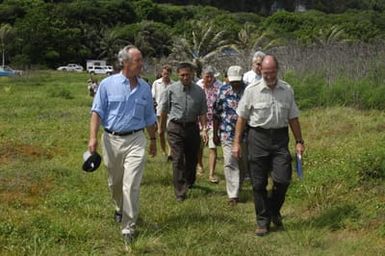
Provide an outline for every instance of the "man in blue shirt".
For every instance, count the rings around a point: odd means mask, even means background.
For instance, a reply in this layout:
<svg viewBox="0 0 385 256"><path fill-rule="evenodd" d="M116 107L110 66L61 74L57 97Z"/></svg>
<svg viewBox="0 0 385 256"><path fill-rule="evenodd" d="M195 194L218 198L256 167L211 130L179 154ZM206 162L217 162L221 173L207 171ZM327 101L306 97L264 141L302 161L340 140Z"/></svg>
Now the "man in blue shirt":
<svg viewBox="0 0 385 256"><path fill-rule="evenodd" d="M156 156L156 116L153 107L153 102L150 87L139 75L143 67L143 58L141 52L134 45L128 45L118 52L118 60L122 68L121 72L106 78L101 82L94 99L91 111L90 137L88 146L91 153L95 152L98 144L97 136L100 123L105 129L102 137L103 159L108 171L108 184L116 207L115 214L115 221L121 222L123 238L128 244L133 240L139 209L139 190L144 168L146 139L143 131L146 126L151 141L149 151L152 156Z"/></svg>

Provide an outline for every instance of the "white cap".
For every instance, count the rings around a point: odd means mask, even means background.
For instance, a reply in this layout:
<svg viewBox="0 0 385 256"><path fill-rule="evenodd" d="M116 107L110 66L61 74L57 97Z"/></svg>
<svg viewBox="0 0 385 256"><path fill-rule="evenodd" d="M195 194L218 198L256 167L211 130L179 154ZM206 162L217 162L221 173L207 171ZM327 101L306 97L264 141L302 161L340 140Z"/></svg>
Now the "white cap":
<svg viewBox="0 0 385 256"><path fill-rule="evenodd" d="M227 75L229 82L238 81L242 81L243 74L242 69L242 67L238 66L230 66L228 70Z"/></svg>

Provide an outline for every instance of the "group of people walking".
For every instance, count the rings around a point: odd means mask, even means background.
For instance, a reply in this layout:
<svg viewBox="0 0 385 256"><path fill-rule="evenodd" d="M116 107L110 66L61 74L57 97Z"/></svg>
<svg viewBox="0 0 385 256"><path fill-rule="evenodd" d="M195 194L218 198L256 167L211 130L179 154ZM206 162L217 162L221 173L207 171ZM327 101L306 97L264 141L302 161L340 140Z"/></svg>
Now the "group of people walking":
<svg viewBox="0 0 385 256"><path fill-rule="evenodd" d="M191 63L185 62L179 63L176 69L178 81L172 81L170 77L172 69L169 65L162 66L161 77L153 83L152 89L140 76L143 66L143 58L139 49L132 45L128 45L119 51L118 58L122 71L102 80L95 96L91 110L90 138L88 147L91 153L96 152L98 143L97 135L100 124L104 129L101 142L103 150L103 159L108 172L108 183L115 205L114 219L121 224L123 239L128 243L133 241L139 209L139 190L144 168L146 142L144 131L146 127L150 139L149 154L155 157L157 149L156 141L158 136L163 154L172 162L174 190L176 201L181 202L187 199L189 189L194 186L198 168L198 175L204 175L202 163L202 150L207 145L209 149L209 182L218 183L218 178L215 172L217 152L216 147L221 145L223 152L226 187L228 202L235 206L239 200L239 193L245 174L249 176L252 184L257 226L256 235L263 236L269 232L271 221L278 229L283 227L280 211L291 179L291 157L288 146L289 142L288 126L290 127L296 140L295 147L296 153L302 155L304 146L293 89L287 83L277 78L278 62L274 56L257 52L252 59L252 70L244 74L241 66L230 66L227 71L227 80L223 84L215 79L213 68L207 67L203 69L201 80L195 82L195 68ZM273 181L272 194L268 197L266 187L270 174Z"/></svg>

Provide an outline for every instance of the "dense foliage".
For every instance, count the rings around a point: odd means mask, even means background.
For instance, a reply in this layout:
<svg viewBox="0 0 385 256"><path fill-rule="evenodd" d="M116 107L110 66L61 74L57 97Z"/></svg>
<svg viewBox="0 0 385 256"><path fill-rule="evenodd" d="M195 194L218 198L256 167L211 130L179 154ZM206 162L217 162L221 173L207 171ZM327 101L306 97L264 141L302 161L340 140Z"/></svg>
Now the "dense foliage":
<svg viewBox="0 0 385 256"><path fill-rule="evenodd" d="M175 42L181 40L192 41L194 25L198 21L211 25L213 34L221 34L242 56L259 48L265 50L264 46L272 47L272 44L256 45L261 35L269 35L269 39L286 46L294 41L303 45L322 44L338 41L370 43L385 38L385 15L382 1L304 1L303 7L319 9L302 12L289 12L296 9L289 3L294 2L298 5L302 1L251 1L235 1L212 1L176 1L179 5L163 3L168 1L136 0L132 1L118 0L84 0L80 1L70 0L61 1L25 0L0 0L0 47L5 53L5 62L17 67L30 68L43 66L53 68L69 62L75 62L84 65L86 59L102 58L112 62L118 49L123 45L129 42L136 44L148 58L157 58L168 57L176 49ZM279 10L281 7L289 11L278 11L269 16L263 16L251 12L232 12L226 11L254 11L248 7L270 10ZM244 38L251 42L247 44L250 49L245 49ZM178 51L173 54L182 56ZM338 14L326 14L330 11ZM339 14L349 8L353 9ZM249 30L244 29L248 26Z"/></svg>
<svg viewBox="0 0 385 256"><path fill-rule="evenodd" d="M351 9L385 11L385 3L380 0L298 0L294 1L290 0L240 0L236 1L218 0L155 0L155 2L162 3L184 4L197 5L213 5L213 6L235 12L243 11L254 12L261 14L270 14L278 9L281 9L289 11L309 9L314 9L329 13L339 13Z"/></svg>

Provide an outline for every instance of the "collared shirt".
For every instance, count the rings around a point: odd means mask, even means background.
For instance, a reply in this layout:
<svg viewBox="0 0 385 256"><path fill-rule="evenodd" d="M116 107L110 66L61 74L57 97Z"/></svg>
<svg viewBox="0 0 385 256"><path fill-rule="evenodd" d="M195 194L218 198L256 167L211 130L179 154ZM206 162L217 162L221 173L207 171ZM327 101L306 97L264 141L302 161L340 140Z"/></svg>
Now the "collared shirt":
<svg viewBox="0 0 385 256"><path fill-rule="evenodd" d="M260 81L247 87L237 109L237 114L243 118L248 120L248 124L252 127L259 127L267 129L274 128L282 128L288 126L288 121L299 116L299 112L294 97L294 93L290 85L281 80L277 80L277 84L273 90L268 87L263 78Z"/></svg>
<svg viewBox="0 0 385 256"><path fill-rule="evenodd" d="M114 132L126 132L144 128L153 124L156 122L156 118L153 107L153 102L150 87L143 79L138 78L138 84L132 91L130 88L130 81L121 73L106 77L102 82L101 82L96 95L95 95L91 111L96 113L100 116L103 127Z"/></svg>
<svg viewBox="0 0 385 256"><path fill-rule="evenodd" d="M245 86L243 85L238 91L234 90L230 84L224 84L220 89L214 109L214 115L219 121L219 129L220 137L222 142L231 142L234 140L235 132L235 127L237 120L238 116L236 112L237 107L240 100L244 92Z"/></svg>
<svg viewBox="0 0 385 256"><path fill-rule="evenodd" d="M196 122L198 116L203 115L207 113L207 108L206 97L204 92L199 86L194 83L188 86L184 86L180 81L178 81L167 87L162 97L161 104L161 111L168 113L168 120L176 120L180 122Z"/></svg>
<svg viewBox="0 0 385 256"><path fill-rule="evenodd" d="M162 94L166 88L168 86L175 82L172 80L170 80L170 83L166 84L163 80L163 78L161 78L154 81L152 87L152 97L154 98L157 105L158 106L159 106L160 103ZM159 107L157 107L157 111L156 112L157 116L160 116L161 111Z"/></svg>
<svg viewBox="0 0 385 256"><path fill-rule="evenodd" d="M251 70L249 71L245 73L244 73L243 77L243 81L246 85L247 86L260 80L262 77L255 72L254 70Z"/></svg>
<svg viewBox="0 0 385 256"><path fill-rule="evenodd" d="M207 108L208 109L207 116L207 128L213 129L213 112L214 104L218 96L219 90L222 85L218 80L215 80L213 84L209 87L205 87L203 83L203 79L202 79L197 82L197 85L201 87L204 91L206 96Z"/></svg>

